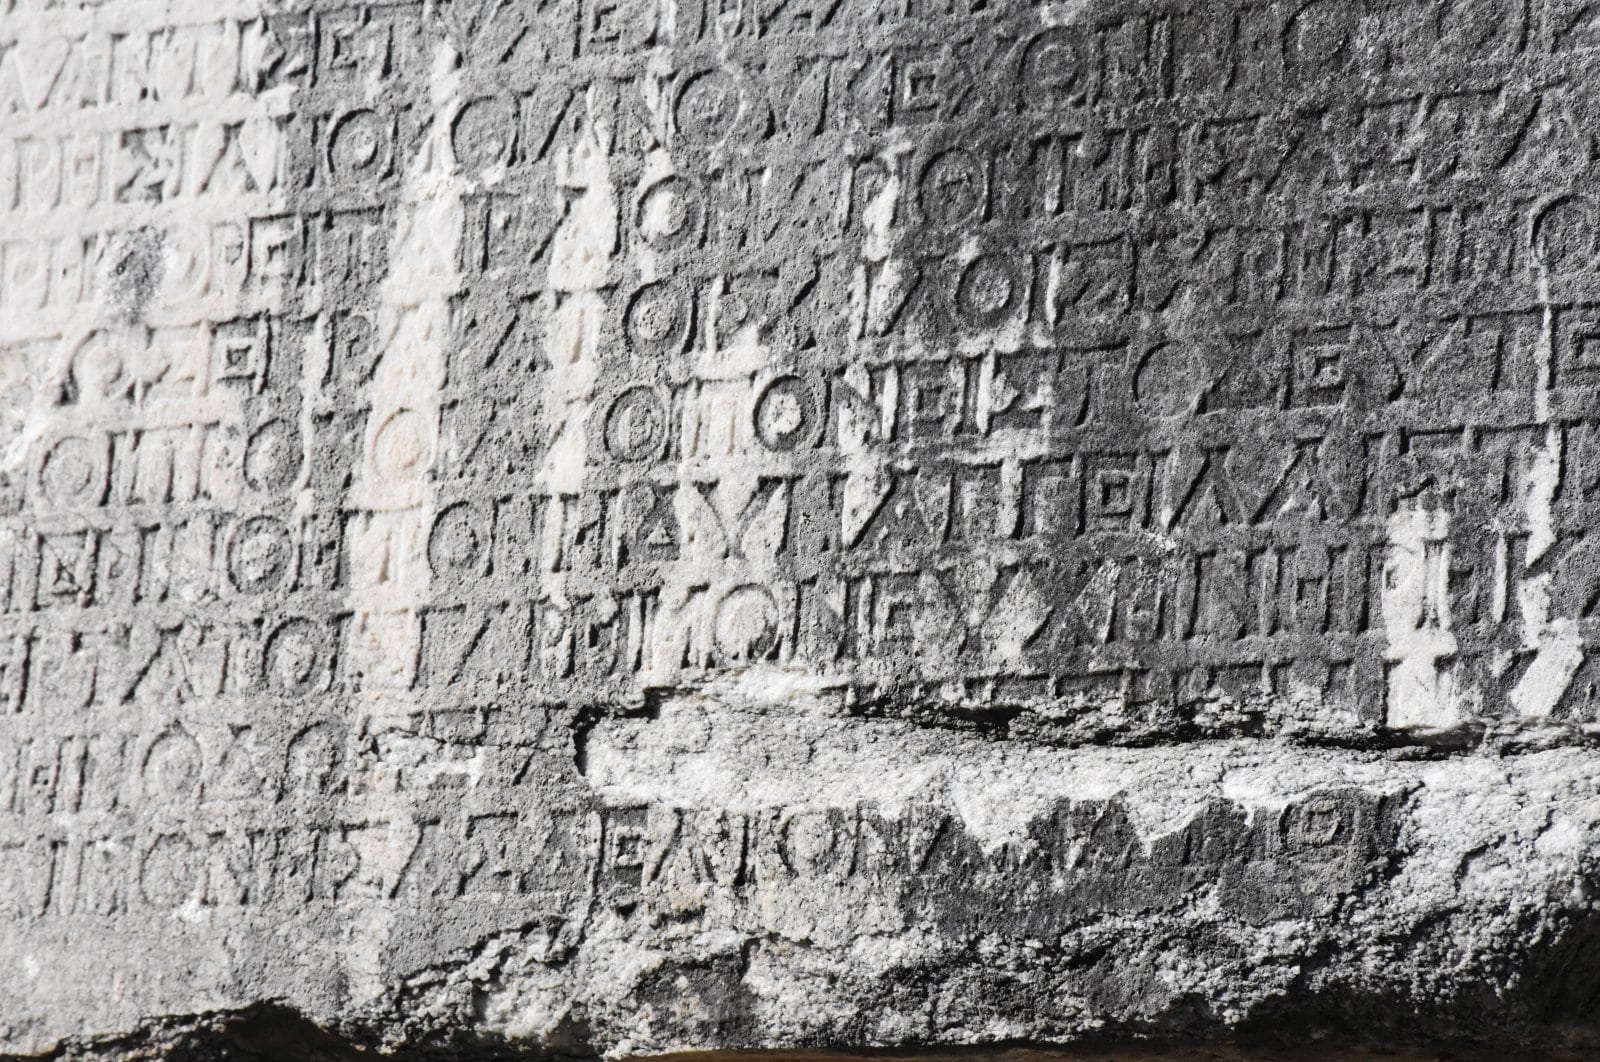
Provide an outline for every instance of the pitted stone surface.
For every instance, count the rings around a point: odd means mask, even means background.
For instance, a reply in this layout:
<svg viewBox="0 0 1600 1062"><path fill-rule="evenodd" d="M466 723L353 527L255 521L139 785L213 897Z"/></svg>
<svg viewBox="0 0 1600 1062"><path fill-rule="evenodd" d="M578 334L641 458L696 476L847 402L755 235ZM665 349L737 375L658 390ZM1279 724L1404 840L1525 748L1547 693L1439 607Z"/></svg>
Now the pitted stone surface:
<svg viewBox="0 0 1600 1062"><path fill-rule="evenodd" d="M1600 553L1600 16L1583 0L1313 0L1309 2L924 0L0 0L0 957L0 1051L141 1057L156 1050L345 1052L352 1045L614 1056L675 1050L1230 1040L1594 1044L1600 871Z"/></svg>

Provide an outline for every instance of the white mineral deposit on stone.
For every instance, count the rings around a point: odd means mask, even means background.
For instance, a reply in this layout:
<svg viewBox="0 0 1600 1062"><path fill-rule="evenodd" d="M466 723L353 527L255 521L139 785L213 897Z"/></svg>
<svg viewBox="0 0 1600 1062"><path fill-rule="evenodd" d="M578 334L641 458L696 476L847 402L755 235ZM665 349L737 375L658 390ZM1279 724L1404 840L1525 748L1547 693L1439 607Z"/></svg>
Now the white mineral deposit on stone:
<svg viewBox="0 0 1600 1062"><path fill-rule="evenodd" d="M871 406L872 382L864 365L853 361L846 372L845 383L861 396L868 396L868 403L845 405L839 418L836 443L844 458L845 478L843 488L840 535L845 542L854 542L884 499L891 482L877 457L867 443L884 429L898 404L898 374L886 373L880 405ZM875 315L873 295L895 289L900 267L893 254L894 224L903 189L896 152L891 151L881 160L885 181L863 210L863 237L852 288L850 338L854 344Z"/></svg>
<svg viewBox="0 0 1600 1062"><path fill-rule="evenodd" d="M551 250L547 281L551 294L545 349L552 367L541 408L545 410L548 445L538 479L553 495L577 495L583 487L592 434L600 430L591 407L597 380L600 329L607 305L605 291L617 242L617 210L609 170L609 134L596 110L592 89L581 122L582 131L574 144L562 147L556 161L557 194L565 204ZM562 512L558 506L547 510L544 532L543 569L553 571L559 566L563 548ZM565 605L566 594L558 589L552 598Z"/></svg>
<svg viewBox="0 0 1600 1062"><path fill-rule="evenodd" d="M1511 703L1525 719L1545 718L1555 709L1584 661L1583 640L1575 618L1551 616L1551 571L1532 571L1556 543L1555 501L1561 485L1564 450L1562 429L1550 423L1553 352L1550 337L1554 331L1548 273L1541 267L1539 274L1539 295L1545 310L1545 325L1534 391L1535 414L1544 428L1544 438L1530 456L1526 490L1527 535L1524 565L1529 571L1516 586L1516 598L1522 618L1522 647L1535 653L1532 662L1508 695Z"/></svg>
<svg viewBox="0 0 1600 1062"><path fill-rule="evenodd" d="M1386 659L1390 662L1387 724L1394 729L1446 730L1460 722L1459 700L1468 694L1457 688L1451 666L1458 646L1451 625L1448 578L1450 570L1450 514L1445 510L1419 508L1401 509L1388 519L1388 547L1383 576L1383 612L1386 636Z"/></svg>
<svg viewBox="0 0 1600 1062"><path fill-rule="evenodd" d="M395 759L404 757L404 720L420 708L410 686L422 636L420 607L429 599L428 535L436 512L433 472L439 453L439 395L445 379L450 300L462 283L455 266L462 227L462 176L450 152L448 119L460 108L458 56L451 44L442 41L432 50L428 101L435 118L429 139L406 169L377 310L378 355L366 396L371 410L351 493L367 520L352 544L349 657L360 684L359 705L374 741L387 742ZM355 841L363 861L380 869L382 882L399 882L422 838L406 799L395 790L393 763L375 762L357 805L363 815L395 824L396 830L357 832ZM387 991L381 956L399 913L374 904L354 920L346 952L355 999L379 1000Z"/></svg>
<svg viewBox="0 0 1600 1062"><path fill-rule="evenodd" d="M797 715L769 723L753 710L739 714L736 727L717 728L690 749L671 740L693 702L675 701L663 706L660 718L675 725L650 729L626 722L602 724L590 738L589 766L592 782L619 802L653 804L669 789L690 807L827 808L869 803L896 818L926 793L947 789L965 830L991 853L1007 845L1029 845L1028 827L1066 794L1081 799L1124 798L1142 844L1170 835L1191 821L1212 795L1223 794L1247 809L1276 810L1298 797L1338 783L1406 787L1378 765L1310 751L1287 758L1267 757L1247 743L1207 743L1183 758L1143 756L1133 749L1017 750L978 740L943 739L894 725L861 735L836 718ZM725 702L702 700L697 718L716 718Z"/></svg>

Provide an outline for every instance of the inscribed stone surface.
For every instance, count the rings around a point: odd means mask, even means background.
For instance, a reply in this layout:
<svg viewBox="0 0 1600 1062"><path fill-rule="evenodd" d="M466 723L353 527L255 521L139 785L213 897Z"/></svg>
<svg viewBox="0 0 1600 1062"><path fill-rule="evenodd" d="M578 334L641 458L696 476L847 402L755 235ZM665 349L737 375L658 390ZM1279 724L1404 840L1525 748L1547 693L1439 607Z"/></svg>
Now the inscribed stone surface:
<svg viewBox="0 0 1600 1062"><path fill-rule="evenodd" d="M116 1051L266 1004L355 1040L404 1045L472 1039L583 1054L755 1046L936 1044L1254 1034L1546 1041L1593 1027L1600 809L1600 257L1600 9L1579 0L1024 3L1020 0L438 0L426 3L0 0L0 1051Z"/></svg>

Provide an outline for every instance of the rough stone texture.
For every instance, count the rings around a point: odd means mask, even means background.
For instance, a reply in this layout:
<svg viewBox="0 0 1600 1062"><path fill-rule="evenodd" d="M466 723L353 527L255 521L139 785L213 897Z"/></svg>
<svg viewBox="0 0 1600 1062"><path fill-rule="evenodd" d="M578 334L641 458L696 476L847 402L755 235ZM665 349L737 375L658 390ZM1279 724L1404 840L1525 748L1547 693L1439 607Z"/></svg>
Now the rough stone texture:
<svg viewBox="0 0 1600 1062"><path fill-rule="evenodd" d="M1600 10L1582 0L1321 0L1265 3L973 0L312 0L0 0L0 1051L64 1056L345 1057L362 1044L473 1058L507 1050L585 1056L695 1049L1227 1041L1594 1049L1600 986L1600 623Z"/></svg>

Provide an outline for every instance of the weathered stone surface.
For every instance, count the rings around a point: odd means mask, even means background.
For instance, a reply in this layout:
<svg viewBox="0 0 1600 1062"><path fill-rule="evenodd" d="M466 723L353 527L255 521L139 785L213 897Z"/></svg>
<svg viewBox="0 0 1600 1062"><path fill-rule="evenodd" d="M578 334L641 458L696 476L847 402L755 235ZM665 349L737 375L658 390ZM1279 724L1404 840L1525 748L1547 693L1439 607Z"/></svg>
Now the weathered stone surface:
<svg viewBox="0 0 1600 1062"><path fill-rule="evenodd" d="M244 0L0 0L0 1051L340 1057L353 1045L618 1056L676 1049L1233 1041L1594 1046L1600 870L1600 558L1589 530L1600 513L1600 21L1581 0L1026 3L1016 0L432 0L422 3Z"/></svg>

